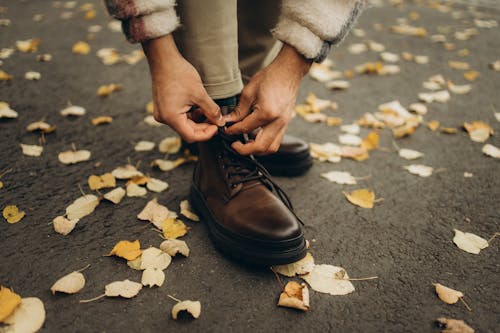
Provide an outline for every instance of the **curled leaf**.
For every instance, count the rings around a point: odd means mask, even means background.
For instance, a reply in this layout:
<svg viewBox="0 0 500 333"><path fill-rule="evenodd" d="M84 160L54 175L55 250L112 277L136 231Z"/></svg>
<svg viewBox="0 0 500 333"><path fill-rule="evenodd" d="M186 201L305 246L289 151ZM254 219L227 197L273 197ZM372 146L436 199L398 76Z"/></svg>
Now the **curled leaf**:
<svg viewBox="0 0 500 333"><path fill-rule="evenodd" d="M178 303L174 305L171 312L172 316L173 319L176 320L180 311L185 311L190 314L193 318L197 318L200 316L201 312L201 303L198 301L194 301L187 300L179 302Z"/></svg>
<svg viewBox="0 0 500 333"><path fill-rule="evenodd" d="M454 304L460 300L460 298L464 296L462 292L455 290L435 282L434 287L435 285L435 290L439 298L444 302L448 304Z"/></svg>
<svg viewBox="0 0 500 333"><path fill-rule="evenodd" d="M343 192L347 199L347 200L353 204L363 208L372 208L374 207L375 195L373 191L366 189L358 189L360 190L356 190L349 193Z"/></svg>
<svg viewBox="0 0 500 333"><path fill-rule="evenodd" d="M14 311L21 303L21 297L17 294L11 289L1 286L0 287L0 323L10 316Z"/></svg>
<svg viewBox="0 0 500 333"><path fill-rule="evenodd" d="M290 264L273 266L272 269L275 272L288 277L292 277L296 275L301 275L309 273L313 270L315 265L313 256L308 252L305 257L298 261Z"/></svg>
<svg viewBox="0 0 500 333"><path fill-rule="evenodd" d="M8 223L13 224L18 222L25 216L25 212L18 209L18 207L14 205L8 205L10 206L6 206L3 210L3 216L6 220Z"/></svg>
<svg viewBox="0 0 500 333"><path fill-rule="evenodd" d="M54 218L53 222L54 230L58 233L65 235L69 234L74 228L78 222L79 220L78 218L70 220L62 216L57 216L59 217Z"/></svg>
<svg viewBox="0 0 500 333"><path fill-rule="evenodd" d="M189 219L196 222L200 221L200 219L192 210L192 208L188 200L182 200L180 204L180 214L183 215Z"/></svg>
<svg viewBox="0 0 500 333"><path fill-rule="evenodd" d="M283 291L280 295L278 303L278 306L293 308L304 311L308 311L310 306L309 305L309 292L307 287L305 283L300 284L294 281L289 281L286 285Z"/></svg>
<svg viewBox="0 0 500 333"><path fill-rule="evenodd" d="M91 156L91 152L87 150L82 150L76 151L70 150L63 152L59 153L58 158L61 163L66 164L74 164L85 161L89 160Z"/></svg>
<svg viewBox="0 0 500 333"><path fill-rule="evenodd" d="M66 208L66 215L69 220L80 219L92 213L99 204L99 198L94 195L89 194L81 197L75 200L71 205Z"/></svg>
<svg viewBox="0 0 500 333"><path fill-rule="evenodd" d="M52 293L61 292L69 294L73 294L78 292L84 287L85 283L85 279L82 273L76 271L64 276L56 281L51 288Z"/></svg>
<svg viewBox="0 0 500 333"><path fill-rule="evenodd" d="M141 282L143 286L149 286L150 288L156 285L156 286L160 287L163 285L165 278L165 274L161 269L153 268L147 268L143 271L142 275Z"/></svg>
<svg viewBox="0 0 500 333"><path fill-rule="evenodd" d="M108 200L116 204L120 203L124 196L125 196L126 192L123 188L119 187L118 187L104 194L104 199Z"/></svg>
<svg viewBox="0 0 500 333"><path fill-rule="evenodd" d="M185 241L174 239L169 239L171 240L166 240L161 243L160 245L160 249L172 257L179 253L188 258L190 251Z"/></svg>

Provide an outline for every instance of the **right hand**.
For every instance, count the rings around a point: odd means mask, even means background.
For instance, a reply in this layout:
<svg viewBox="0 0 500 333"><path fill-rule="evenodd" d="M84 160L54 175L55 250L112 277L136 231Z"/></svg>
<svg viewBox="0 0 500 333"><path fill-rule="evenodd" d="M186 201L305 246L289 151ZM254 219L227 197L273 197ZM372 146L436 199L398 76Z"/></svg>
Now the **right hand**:
<svg viewBox="0 0 500 333"><path fill-rule="evenodd" d="M154 119L168 125L173 129L188 143L208 140L217 133L217 126L225 126L219 107L210 97L203 86L200 76L196 70L179 52L171 35L162 37L144 42L143 47L149 63L151 75L154 105ZM198 123L193 120L190 110L193 106L197 107L194 113L203 114L210 123Z"/></svg>

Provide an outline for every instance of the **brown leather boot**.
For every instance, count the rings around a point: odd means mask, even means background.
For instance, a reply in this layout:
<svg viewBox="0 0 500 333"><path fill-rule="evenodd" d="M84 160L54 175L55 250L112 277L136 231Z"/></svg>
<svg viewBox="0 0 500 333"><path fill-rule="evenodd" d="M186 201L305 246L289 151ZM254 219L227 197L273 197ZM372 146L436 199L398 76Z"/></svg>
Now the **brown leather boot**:
<svg viewBox="0 0 500 333"><path fill-rule="evenodd" d="M304 257L306 253L306 243L299 220L294 213L291 203L285 193L271 179L266 169L251 156L242 156L231 148L231 144L237 138L227 135L222 128L217 135L207 142L199 143L199 160L195 168L190 194L190 202L208 226L211 237L215 245L224 253L248 263L260 265L271 265L292 263Z"/></svg>

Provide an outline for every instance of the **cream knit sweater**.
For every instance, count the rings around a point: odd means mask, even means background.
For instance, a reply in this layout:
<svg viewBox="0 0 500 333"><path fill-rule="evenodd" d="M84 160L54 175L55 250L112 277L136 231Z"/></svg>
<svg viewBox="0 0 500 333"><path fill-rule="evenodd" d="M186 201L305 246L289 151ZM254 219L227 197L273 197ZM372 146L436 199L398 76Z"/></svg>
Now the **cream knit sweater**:
<svg viewBox="0 0 500 333"><path fill-rule="evenodd" d="M275 38L294 47L307 58L319 62L323 61L328 54L331 46L337 44L345 37L368 0L283 0L280 17L276 26L272 31ZM122 21L123 30L130 42L136 43L166 35L175 30L180 23L175 11L175 0L105 0L109 13L114 17Z"/></svg>

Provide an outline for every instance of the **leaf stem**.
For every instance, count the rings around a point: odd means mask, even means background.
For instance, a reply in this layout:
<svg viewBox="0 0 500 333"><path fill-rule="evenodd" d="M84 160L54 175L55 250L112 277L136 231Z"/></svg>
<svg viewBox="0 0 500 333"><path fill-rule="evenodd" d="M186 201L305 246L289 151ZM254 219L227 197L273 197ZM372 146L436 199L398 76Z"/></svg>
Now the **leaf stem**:
<svg viewBox="0 0 500 333"><path fill-rule="evenodd" d="M83 303L87 303L95 301L100 299L106 296L105 294L102 294L100 295L90 299L85 300L81 300L78 302Z"/></svg>
<svg viewBox="0 0 500 333"><path fill-rule="evenodd" d="M167 298L168 297L176 301L176 302L180 302L182 301L169 294L167 294Z"/></svg>

